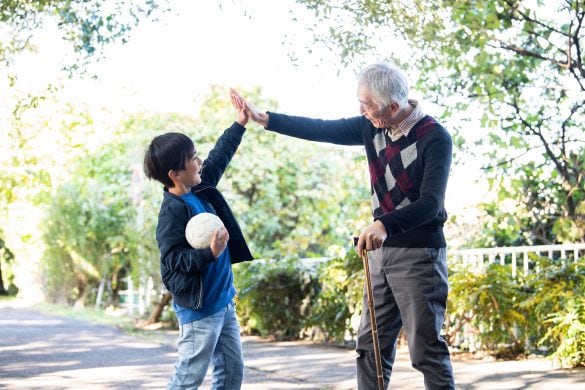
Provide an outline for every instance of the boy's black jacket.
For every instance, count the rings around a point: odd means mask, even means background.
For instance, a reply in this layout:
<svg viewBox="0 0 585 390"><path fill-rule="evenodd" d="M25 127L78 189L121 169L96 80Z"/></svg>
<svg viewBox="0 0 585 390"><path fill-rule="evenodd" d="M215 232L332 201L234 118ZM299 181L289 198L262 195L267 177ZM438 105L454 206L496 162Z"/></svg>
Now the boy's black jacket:
<svg viewBox="0 0 585 390"><path fill-rule="evenodd" d="M196 309L201 308L203 288L201 278L201 271L210 263L216 260L209 247L202 249L194 249L188 243L185 236L185 228L189 220L193 215L187 204L179 197L171 193L165 187L156 230L156 237L161 254L161 271L162 281L171 294L175 303L181 306ZM215 212L223 222L229 233L228 245L232 263L254 260L246 243L242 232L228 204L216 186L240 144L245 128L234 121L231 127L225 130L204 162L201 174L202 182L190 190L200 198L211 204Z"/></svg>

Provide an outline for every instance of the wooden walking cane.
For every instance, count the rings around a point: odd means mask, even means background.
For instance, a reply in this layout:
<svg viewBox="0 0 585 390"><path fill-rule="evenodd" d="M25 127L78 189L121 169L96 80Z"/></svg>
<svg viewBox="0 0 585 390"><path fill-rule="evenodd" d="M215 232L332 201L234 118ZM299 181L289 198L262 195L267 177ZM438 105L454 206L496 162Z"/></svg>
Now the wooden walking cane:
<svg viewBox="0 0 585 390"><path fill-rule="evenodd" d="M365 284L371 324L376 369L378 390L384 390L384 382L382 368L377 325L374 307L374 302L369 267L368 255L366 249L363 249L360 255L364 264L365 274ZM354 245L357 245L358 237L354 237Z"/></svg>

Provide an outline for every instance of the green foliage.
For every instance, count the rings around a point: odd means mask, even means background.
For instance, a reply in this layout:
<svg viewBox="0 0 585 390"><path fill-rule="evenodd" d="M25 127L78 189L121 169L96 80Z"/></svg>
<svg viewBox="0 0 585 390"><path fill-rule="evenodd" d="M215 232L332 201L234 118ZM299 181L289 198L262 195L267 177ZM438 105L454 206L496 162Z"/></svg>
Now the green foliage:
<svg viewBox="0 0 585 390"><path fill-rule="evenodd" d="M70 42L75 52L84 57L90 57L101 51L103 47L115 41L127 42L130 32L139 22L143 18L153 17L156 11L166 4L166 0L146 0L129 2L86 0L82 1L60 0L37 0L33 1L17 0L0 2L0 25L10 31L9 37L0 46L0 64L8 64L15 55L27 50L32 50L31 37L38 33L42 29L43 24L53 22L58 26L64 40Z"/></svg>
<svg viewBox="0 0 585 390"><path fill-rule="evenodd" d="M325 31L316 37L339 55L343 63L361 65L367 57L389 58L418 73L416 87L435 103L443 108L444 115L459 120L462 128L454 127L458 140L465 139L468 151L473 152L473 139L477 144L477 152L484 154L486 175L497 198L486 206L485 242L490 245L582 241L585 236L585 215L580 207L585 200L583 121L585 117L583 98L585 91L585 68L582 57L584 38L580 33L585 5L575 0L560 2L485 0L454 1L442 0L417 0L406 3L387 0L359 2L344 0L334 3L322 0L296 0L316 13L315 31ZM500 217L488 215L505 202L515 203L516 207ZM475 122L490 132L484 137L478 136ZM504 221L503 230L497 227ZM523 234L510 234L514 230Z"/></svg>
<svg viewBox="0 0 585 390"><path fill-rule="evenodd" d="M360 315L363 293L364 278L362 261L353 249L333 259L296 259L260 261L235 265L234 270L239 299L238 304L238 312L245 331L281 339L307 337L321 341L343 344L348 337L352 338L356 335L351 322L353 316Z"/></svg>
<svg viewBox="0 0 585 390"><path fill-rule="evenodd" d="M555 170L551 172L549 167L531 162L517 170L514 178L495 178L491 185L497 196L495 200L480 204L484 212L483 218L482 235L469 245L484 247L496 246L548 244L558 242L578 242L583 239L585 232L585 221L582 216L585 215L578 206L585 203L585 193L582 188L574 188L567 192L567 187L550 176L556 176ZM585 162L585 154L580 158ZM577 164L583 167L583 161Z"/></svg>
<svg viewBox="0 0 585 390"><path fill-rule="evenodd" d="M0 295L15 295L18 289L16 287L13 283L14 276L10 266L14 258L13 252L6 246L6 242L2 238L3 233L0 229ZM3 283L6 279L7 284Z"/></svg>
<svg viewBox="0 0 585 390"><path fill-rule="evenodd" d="M238 292L238 312L243 327L249 331L258 332L263 336L272 336L279 340L298 339L305 325L305 317L309 314L311 301L315 295L317 286L315 277L298 265L293 259L276 261L278 260L257 261L240 264L234 267L234 271Z"/></svg>
<svg viewBox="0 0 585 390"><path fill-rule="evenodd" d="M566 344L566 330L576 331L585 324L582 309L585 297L585 271L583 260L578 261L563 259L553 261L547 258L534 259L536 271L526 277L525 289L528 293L526 299L518 305L526 315L527 320L532 324L528 329L530 339L555 351L555 356L565 365L569 347Z"/></svg>
<svg viewBox="0 0 585 390"><path fill-rule="evenodd" d="M109 135L109 129L96 124L87 108L80 105L76 107L66 101L58 102L53 98L44 100L37 110L28 111L20 118L12 122L5 132L0 136L4 150L0 157L0 175L7 179L0 194L0 212L5 222L5 238L14 254L14 263L15 281L25 294L32 291L36 295L40 286L36 287L32 283L42 281L45 277L42 273L43 268L39 262L45 249L42 240L41 233L47 208L58 188L72 177L71 169L89 153L90 149L99 147ZM51 245L55 242L49 241L47 250L52 250ZM23 284L27 286L26 291L22 290ZM27 210L25 215L19 210Z"/></svg>
<svg viewBox="0 0 585 390"><path fill-rule="evenodd" d="M511 345L518 346L522 340L515 334L514 327L524 325L524 318L523 313L519 311L517 305L523 298L519 285L511 274L510 267L493 263L487 266L485 270L480 272L474 272L470 266L460 266L450 272L450 291L448 303L447 326L452 328L448 331L451 341L455 338L455 333L462 330L464 324L470 325L477 330L477 337L480 343L490 351L497 351L501 345Z"/></svg>
<svg viewBox="0 0 585 390"><path fill-rule="evenodd" d="M363 294L364 276L362 260L353 249L343 257L338 257L320 264L318 270L320 289L312 304L312 308L306 324L315 328L323 333L322 339L327 342L333 341L337 343L343 343L348 335L353 338L354 334L351 322L352 317L360 312Z"/></svg>
<svg viewBox="0 0 585 390"><path fill-rule="evenodd" d="M513 277L510 265L489 264L482 271L460 264L452 266L450 270L450 290L445 328L447 339L454 346L464 330L473 332L484 348L497 356L512 356L524 352L526 346L530 349L539 346L550 352L550 357L564 366L574 367L585 364L585 355L583 349L585 322L585 264L582 259L550 259L536 256L531 259L530 271L527 275ZM466 349L467 345L456 345Z"/></svg>
<svg viewBox="0 0 585 390"><path fill-rule="evenodd" d="M48 267L48 286L62 288L69 292L70 297L83 303L92 286L97 284L102 275L110 275L114 290L119 289L118 282L128 268L128 259L126 253L124 232L128 217L126 208L127 200L109 186L104 177L87 178L83 177L61 186L53 197L48 210L45 226L45 239L50 250L46 259ZM62 283L63 270L67 271L69 278L73 278L74 286Z"/></svg>
<svg viewBox="0 0 585 390"><path fill-rule="evenodd" d="M337 246L346 242L372 216L366 199L369 199L365 164L360 150L350 151L277 135L250 123L240 146L219 186L237 214L238 219L256 257L266 258L330 256ZM204 99L200 115L202 131L194 134L194 141L204 157L221 131L230 124L235 115L227 94L227 90L216 87ZM275 108L275 103L262 98L259 90L241 92L259 107ZM334 180L340 176L344 180Z"/></svg>
<svg viewBox="0 0 585 390"><path fill-rule="evenodd" d="M557 345L555 351L550 357L554 360L560 363L561 367L570 367L585 366L585 298L581 295L570 300L562 312L556 312L550 315L546 321L550 326L540 343L549 343Z"/></svg>

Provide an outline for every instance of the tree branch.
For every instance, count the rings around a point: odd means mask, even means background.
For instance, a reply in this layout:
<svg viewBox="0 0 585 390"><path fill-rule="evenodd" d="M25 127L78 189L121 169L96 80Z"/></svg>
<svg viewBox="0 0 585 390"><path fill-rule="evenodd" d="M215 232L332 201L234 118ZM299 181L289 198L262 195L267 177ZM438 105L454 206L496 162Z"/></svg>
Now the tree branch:
<svg viewBox="0 0 585 390"><path fill-rule="evenodd" d="M577 21L577 25L575 28L574 32L570 38L570 42L569 44L571 48L572 44L575 44L576 54L575 58L576 62L576 68L580 70L581 77L585 77L585 70L582 63L582 54L579 35L580 34L585 16L585 10L580 13L576 10L580 7L576 7L575 13L575 17ZM580 80L577 81L581 84ZM571 22L571 27L573 25Z"/></svg>
<svg viewBox="0 0 585 390"><path fill-rule="evenodd" d="M581 101L576 103L575 103L571 109L570 113L568 116L561 124L562 133L561 138L562 139L561 154L562 156L566 156L566 148L565 137L567 133L567 129L570 121L580 108L584 106L585 105L585 101Z"/></svg>
<svg viewBox="0 0 585 390"><path fill-rule="evenodd" d="M519 46L500 41L502 48L518 53L518 54L551 62L560 67L571 70L573 74L577 77L573 69L577 67L582 77L585 77L585 70L582 65L581 60L581 52L579 42L579 34L581 30L583 19L585 16L583 12L579 13L579 7L576 7L575 14L575 19L579 22L573 33L572 31L574 20L572 20L568 33L560 30L531 17L526 11L519 8L513 0L505 1L512 11L512 17L521 20L532 23L539 26L552 33L558 34L562 37L566 37L568 42L566 50L561 49L548 40L551 45L557 48L560 52L565 54L568 57L566 62L559 61L542 55L533 51L528 50ZM575 44L577 49L576 63L572 56L572 45ZM543 35L539 34L534 31L530 31L531 34L543 37ZM521 16L522 18L514 17L514 12ZM567 8L570 8L571 5L568 1ZM579 83L583 89L582 82L578 80Z"/></svg>
<svg viewBox="0 0 585 390"><path fill-rule="evenodd" d="M545 149L545 153L551 160L565 180L568 180L568 173L565 167L554 154L550 148L550 144L545 138L539 128L543 121L538 121L537 124L538 128L530 123L523 117L519 106L517 101L517 97L514 97L514 102L508 104L513 107L516 112L517 116L524 127L530 132L534 135L538 137L542 145Z"/></svg>
<svg viewBox="0 0 585 390"><path fill-rule="evenodd" d="M507 159L496 164L483 166L479 169L486 171L502 166L507 165L521 158L530 152L539 148L543 147L545 146L541 144L527 148L527 150L519 154L514 157ZM585 143L585 138L584 140L576 139L571 139L566 141L566 143L575 142ZM555 145L561 143L561 141L550 142L550 145Z"/></svg>
<svg viewBox="0 0 585 390"><path fill-rule="evenodd" d="M539 20L534 19L528 14L515 4L518 3L514 0L507 0L506 2L510 8L513 17L513 13L516 12L521 15L523 20L536 24L544 28L549 31L565 36L569 37L569 35L561 30L556 29L544 23Z"/></svg>
<svg viewBox="0 0 585 390"><path fill-rule="evenodd" d="M495 41L499 43L501 48L507 50L514 52L522 56L535 58L540 59L544 61L550 62L562 68L569 69L570 67L570 59L567 59L567 62L558 61L552 58L547 57L533 51L520 47L516 45L507 43L497 38L494 38Z"/></svg>

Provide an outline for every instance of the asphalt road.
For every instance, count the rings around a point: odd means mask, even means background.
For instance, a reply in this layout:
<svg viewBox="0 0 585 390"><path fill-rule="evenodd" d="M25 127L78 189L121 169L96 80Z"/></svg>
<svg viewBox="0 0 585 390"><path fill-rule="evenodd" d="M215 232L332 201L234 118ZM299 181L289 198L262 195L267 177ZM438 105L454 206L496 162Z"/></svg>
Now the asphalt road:
<svg viewBox="0 0 585 390"><path fill-rule="evenodd" d="M176 356L176 349L170 342L157 343L128 335L112 327L93 324L82 320L47 315L28 308L2 304L0 308L0 389L143 389L164 389L171 373ZM245 371L246 383L242 389L305 389L314 388L302 380L283 377L277 373L259 370L246 366Z"/></svg>
<svg viewBox="0 0 585 390"><path fill-rule="evenodd" d="M0 301L0 389L89 389L93 390L112 389L164 389L176 358L176 332L169 332L159 341L128 335L117 329L76 319L48 315L11 301ZM322 390L326 389L345 390L355 389L355 352L347 349L324 346L301 341L274 342L252 337L244 337L245 379L242 390ZM541 357L516 361L464 360L454 358L453 365L458 390L511 390L522 389L555 390L585 390L585 369L561 370L552 366L551 362ZM422 375L411 367L407 351L399 351L391 380L392 389L424 389ZM209 379L202 388L209 389Z"/></svg>

